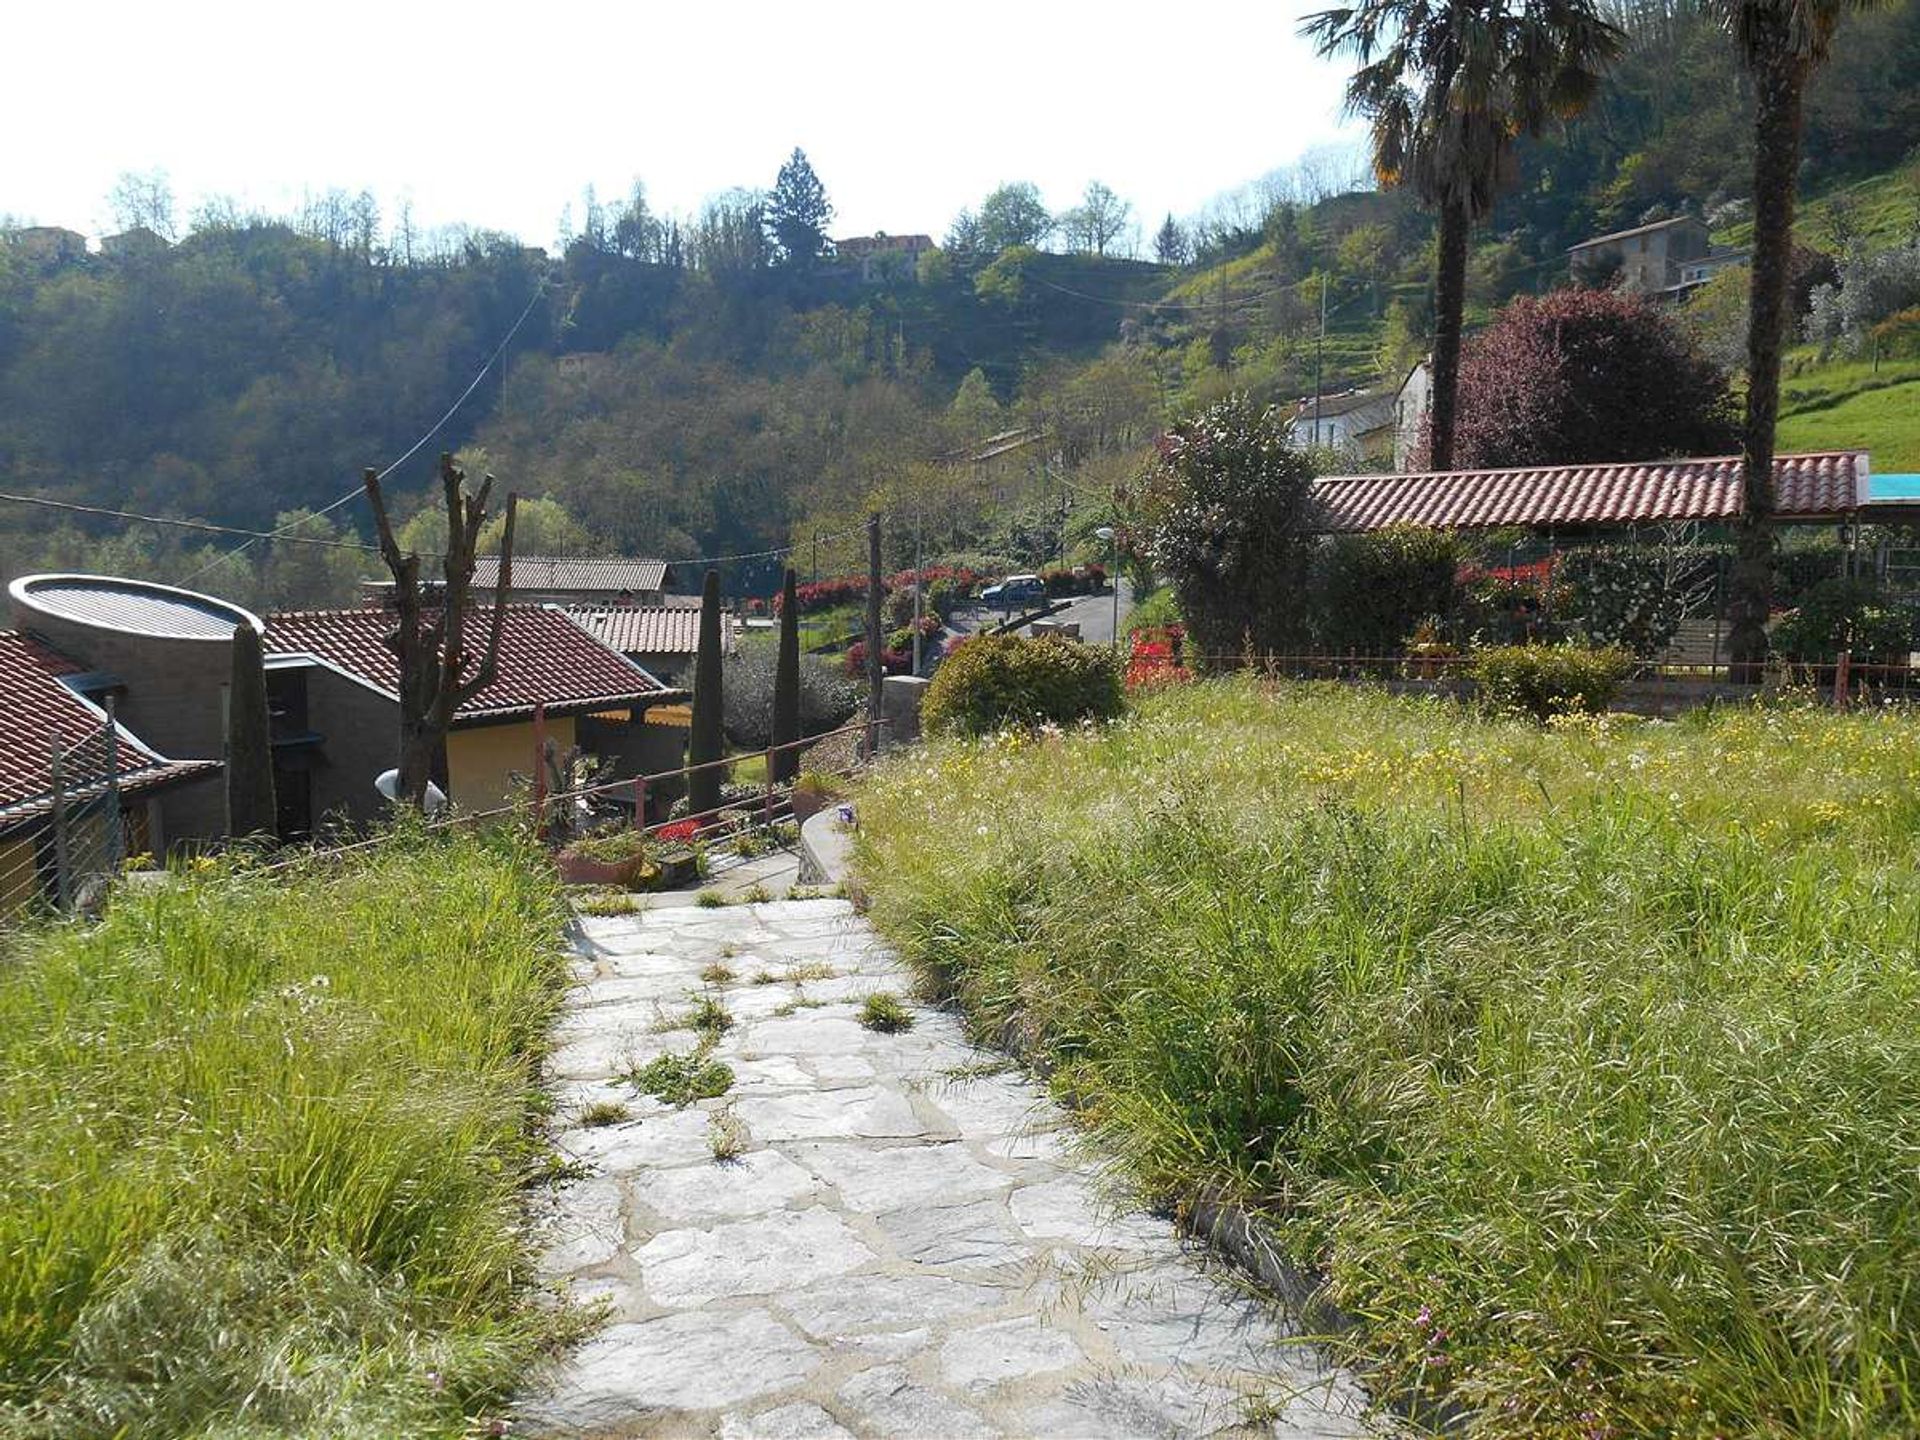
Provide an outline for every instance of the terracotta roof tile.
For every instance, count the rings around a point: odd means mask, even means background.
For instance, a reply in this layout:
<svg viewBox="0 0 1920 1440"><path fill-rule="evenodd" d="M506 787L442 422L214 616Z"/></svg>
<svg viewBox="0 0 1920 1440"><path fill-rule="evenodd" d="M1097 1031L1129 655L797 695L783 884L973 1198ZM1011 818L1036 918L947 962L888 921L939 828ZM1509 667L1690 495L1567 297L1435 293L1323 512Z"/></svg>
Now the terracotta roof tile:
<svg viewBox="0 0 1920 1440"><path fill-rule="evenodd" d="M657 607L569 608L568 617L605 645L628 654L693 654L697 651L700 614L698 607L662 606ZM722 616L722 648L730 650L734 642L734 622L731 616Z"/></svg>
<svg viewBox="0 0 1920 1440"><path fill-rule="evenodd" d="M1327 532L1368 531L1396 524L1459 528L1575 526L1732 519L1743 511L1740 457L1473 471L1323 477L1315 483L1315 496L1323 510L1322 525ZM1868 462L1866 452L1833 452L1775 457L1776 513L1783 519L1838 519L1854 512L1865 499Z"/></svg>
<svg viewBox="0 0 1920 1440"><path fill-rule="evenodd" d="M55 736L74 757L73 766L78 775L105 778L104 715L61 681L83 672L81 667L31 637L13 631L0 631L0 825L45 813L51 806L50 753ZM170 761L147 748L122 727L118 732L116 769L123 794L138 794L171 780L218 771L218 761Z"/></svg>
<svg viewBox="0 0 1920 1440"><path fill-rule="evenodd" d="M496 681L456 713L455 724L529 713L538 702L556 713L574 712L679 694L590 636L555 607L514 605L507 607ZM306 654L327 662L397 700L398 660L385 644L395 616L382 608L277 613L266 618L266 648L271 655ZM468 630L470 646L484 646L491 609L476 606Z"/></svg>
<svg viewBox="0 0 1920 1440"><path fill-rule="evenodd" d="M512 566L513 589L521 591L534 590L567 591L603 590L612 594L663 590L670 570L667 562L656 559L617 557L593 558L514 555ZM473 583L477 587L491 588L498 582L499 556L491 555L477 558Z"/></svg>

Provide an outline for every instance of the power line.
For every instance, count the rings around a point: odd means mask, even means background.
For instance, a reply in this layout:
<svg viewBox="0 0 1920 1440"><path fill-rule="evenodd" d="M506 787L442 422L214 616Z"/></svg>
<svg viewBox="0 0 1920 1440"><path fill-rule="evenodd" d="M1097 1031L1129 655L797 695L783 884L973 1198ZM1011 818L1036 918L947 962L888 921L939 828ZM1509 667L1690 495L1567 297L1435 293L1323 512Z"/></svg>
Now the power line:
<svg viewBox="0 0 1920 1440"><path fill-rule="evenodd" d="M528 318L546 290L551 276L543 275L522 312L467 386L436 422L401 455L377 472L376 479L382 479L410 459L440 431L478 387ZM308 520L327 515L366 492L362 482L300 521L272 532L258 532L257 539L270 541L287 537ZM249 540L208 562L181 581L181 585L191 585L220 565L241 555L257 541Z"/></svg>
<svg viewBox="0 0 1920 1440"><path fill-rule="evenodd" d="M158 516L57 500L46 497L0 491L0 501L26 504L72 513L126 520L211 533L242 536L255 540L282 538L290 542L377 553L378 547L362 541L292 535L285 532L269 532L175 517Z"/></svg>

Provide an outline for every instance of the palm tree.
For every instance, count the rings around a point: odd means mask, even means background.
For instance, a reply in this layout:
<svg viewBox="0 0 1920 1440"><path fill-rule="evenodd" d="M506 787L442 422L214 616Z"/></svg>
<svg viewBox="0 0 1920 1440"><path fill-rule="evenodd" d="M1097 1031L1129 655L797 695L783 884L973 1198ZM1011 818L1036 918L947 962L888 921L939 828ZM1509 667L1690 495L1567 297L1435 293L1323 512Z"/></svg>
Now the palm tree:
<svg viewBox="0 0 1920 1440"><path fill-rule="evenodd" d="M1602 17L1594 0L1360 0L1357 5L1310 15L1301 28L1324 56L1348 50L1360 64L1345 91L1348 111L1371 125L1373 167L1383 185L1410 184L1421 201L1438 212L1430 463L1438 471L1452 468L1468 238L1473 225L1485 219L1512 167L1513 147L1519 136L1539 133L1552 118L1569 118L1584 109L1598 89L1601 74L1623 48L1623 33Z"/></svg>
<svg viewBox="0 0 1920 1440"><path fill-rule="evenodd" d="M1744 510L1736 525L1736 553L1731 577L1729 650L1738 678L1756 680L1767 650L1765 626L1770 604L1774 508L1773 465L1798 165L1802 135L1802 100L1810 76L1826 59L1844 13L1873 8L1876 0L1710 0L1739 49L1755 86L1754 226L1749 291L1748 382L1743 441Z"/></svg>

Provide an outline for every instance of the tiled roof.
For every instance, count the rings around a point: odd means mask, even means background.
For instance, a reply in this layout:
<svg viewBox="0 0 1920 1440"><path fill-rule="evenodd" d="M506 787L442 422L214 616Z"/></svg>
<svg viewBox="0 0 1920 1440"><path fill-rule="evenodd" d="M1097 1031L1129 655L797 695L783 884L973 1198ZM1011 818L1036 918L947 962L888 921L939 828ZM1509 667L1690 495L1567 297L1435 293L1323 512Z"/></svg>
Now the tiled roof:
<svg viewBox="0 0 1920 1440"><path fill-rule="evenodd" d="M1719 458L1474 471L1323 477L1313 487L1322 512L1321 529L1331 532L1369 531L1399 523L1442 528L1582 526L1730 519L1743 512L1740 458ZM1855 511L1867 496L1868 458L1865 451L1776 456L1775 467L1776 515L1785 520L1839 519Z"/></svg>
<svg viewBox="0 0 1920 1440"><path fill-rule="evenodd" d="M455 714L455 724L520 716L543 703L551 713L571 713L679 694L594 639L554 607L510 604L506 610L496 680ZM385 642L395 623L390 610L367 608L281 613L267 617L266 650L275 655L309 654L344 671L397 700L398 661ZM468 645L476 663L489 634L491 607L476 606L467 625Z"/></svg>
<svg viewBox="0 0 1920 1440"><path fill-rule="evenodd" d="M1678 226L1699 223L1686 215L1653 222L1587 239L1569 248L1570 253L1599 245L1618 241Z"/></svg>
<svg viewBox="0 0 1920 1440"><path fill-rule="evenodd" d="M512 563L512 581L514 590L584 591L599 590L612 594L662 590L665 586L669 567L665 560L616 557L600 558L579 558L514 555ZM473 579L474 587L491 589L498 581L499 559L497 555L477 557Z"/></svg>
<svg viewBox="0 0 1920 1440"><path fill-rule="evenodd" d="M628 654L694 654L698 647L700 609L680 606L651 607L572 608L567 611L570 618L605 645ZM722 615L722 648L730 650L734 642L733 617Z"/></svg>
<svg viewBox="0 0 1920 1440"><path fill-rule="evenodd" d="M74 786L87 794L86 776L105 780L104 715L61 681L82 672L80 667L31 637L12 631L0 631L0 824L8 824L46 812L51 807L50 744L57 736L73 758ZM116 767L122 793L137 794L171 780L218 771L219 761L170 761L149 750L122 727L118 731Z"/></svg>

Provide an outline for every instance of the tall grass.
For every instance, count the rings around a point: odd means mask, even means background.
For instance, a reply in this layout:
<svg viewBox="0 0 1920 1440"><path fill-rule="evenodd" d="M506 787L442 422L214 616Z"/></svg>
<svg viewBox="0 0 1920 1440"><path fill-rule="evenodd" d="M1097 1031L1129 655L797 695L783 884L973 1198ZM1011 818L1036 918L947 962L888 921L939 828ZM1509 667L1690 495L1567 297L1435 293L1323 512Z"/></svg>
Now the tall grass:
<svg viewBox="0 0 1920 1440"><path fill-rule="evenodd" d="M1165 694L1105 732L939 746L893 763L861 799L863 861L877 921L990 1034L1021 1026L1150 1193L1180 1202L1226 1195L1259 1208L1363 1324L1353 1341L1391 1389L1443 1394L1472 1408L1475 1433L1500 1436L1913 1435L1920 1425L1920 722L1903 715L1740 710L1660 726L1611 717L1540 727L1362 691L1219 682Z"/></svg>
<svg viewBox="0 0 1920 1440"><path fill-rule="evenodd" d="M118 897L100 926L48 928L0 961L0 1433L60 1435L454 1434L513 1386L555 1323L531 1304L517 1190L536 1163L534 1067L565 980L554 888L509 839L398 837L366 858L289 877L217 873Z"/></svg>

